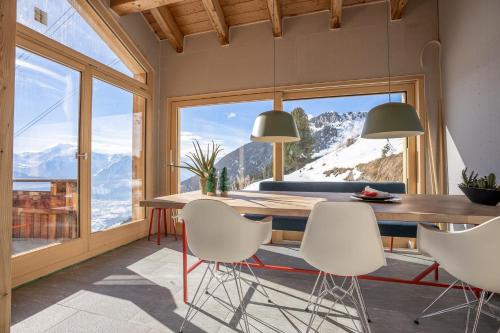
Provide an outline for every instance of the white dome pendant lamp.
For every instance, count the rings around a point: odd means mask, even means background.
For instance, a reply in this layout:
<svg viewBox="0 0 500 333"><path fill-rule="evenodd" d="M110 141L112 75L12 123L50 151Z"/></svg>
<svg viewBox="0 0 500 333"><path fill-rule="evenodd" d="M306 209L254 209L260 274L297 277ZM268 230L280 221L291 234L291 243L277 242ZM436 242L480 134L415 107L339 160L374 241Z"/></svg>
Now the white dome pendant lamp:
<svg viewBox="0 0 500 333"><path fill-rule="evenodd" d="M376 106L369 111L360 137L368 139L380 139L401 138L422 135L424 132L418 116L414 108L410 105L406 103L396 102L391 102L391 78L390 53L389 13L390 9L388 0L386 0L387 12L387 58L389 89L389 102Z"/></svg>
<svg viewBox="0 0 500 333"><path fill-rule="evenodd" d="M255 142L263 142L280 143L295 142L300 140L300 136L296 125L292 115L290 113L279 110L272 110L261 113L255 120L250 139ZM276 49L275 40L273 36L273 96L276 96ZM271 24L275 20L274 7L275 2L273 1L273 9L271 17Z"/></svg>

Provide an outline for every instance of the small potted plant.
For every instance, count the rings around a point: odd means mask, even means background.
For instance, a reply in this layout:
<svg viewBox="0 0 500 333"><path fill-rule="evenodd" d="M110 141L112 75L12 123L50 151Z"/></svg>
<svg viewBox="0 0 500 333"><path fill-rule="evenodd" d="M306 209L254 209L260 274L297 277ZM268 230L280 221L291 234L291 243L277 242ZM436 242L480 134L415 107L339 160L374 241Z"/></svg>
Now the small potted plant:
<svg viewBox="0 0 500 333"><path fill-rule="evenodd" d="M229 187L229 181L227 173L227 168L225 167L222 168L219 179L219 189L221 197L228 197Z"/></svg>
<svg viewBox="0 0 500 333"><path fill-rule="evenodd" d="M459 187L469 199L471 201L475 203L487 205L496 206L500 201L500 186L497 188L496 181L496 177L494 173L490 173L488 176L480 177L477 172L471 171L469 175L466 167L462 172L463 182L459 186Z"/></svg>
<svg viewBox="0 0 500 333"><path fill-rule="evenodd" d="M206 180L205 189L206 194L209 196L215 196L216 194L217 183L216 170L215 168L212 168Z"/></svg>
<svg viewBox="0 0 500 333"><path fill-rule="evenodd" d="M189 160L189 162L183 162L183 165L172 165L175 167L186 169L197 175L199 177L200 189L202 194L206 194L205 187L206 189L206 182L211 170L214 169L215 161L219 155L222 151L221 145L215 144L212 140L212 144L207 144L206 154L202 149L198 140L194 140L192 143L194 147L194 152L189 152L186 156Z"/></svg>

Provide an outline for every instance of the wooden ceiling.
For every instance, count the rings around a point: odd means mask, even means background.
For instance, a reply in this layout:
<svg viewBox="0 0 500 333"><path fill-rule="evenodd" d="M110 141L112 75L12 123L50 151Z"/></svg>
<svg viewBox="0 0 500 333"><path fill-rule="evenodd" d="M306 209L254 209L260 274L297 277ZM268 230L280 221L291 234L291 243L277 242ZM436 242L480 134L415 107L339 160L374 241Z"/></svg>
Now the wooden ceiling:
<svg viewBox="0 0 500 333"><path fill-rule="evenodd" d="M283 33L282 28L282 18L286 17L328 10L330 11L330 25L333 30L341 27L343 8L384 2L384 0L110 0L110 6L119 16L137 12L141 12L156 34L162 40L167 39L175 50L182 53L184 36L203 32L216 31L221 46L229 43L229 27L234 26L272 20L273 34L277 37L281 37ZM408 0L390 0L392 20L400 19L407 4Z"/></svg>

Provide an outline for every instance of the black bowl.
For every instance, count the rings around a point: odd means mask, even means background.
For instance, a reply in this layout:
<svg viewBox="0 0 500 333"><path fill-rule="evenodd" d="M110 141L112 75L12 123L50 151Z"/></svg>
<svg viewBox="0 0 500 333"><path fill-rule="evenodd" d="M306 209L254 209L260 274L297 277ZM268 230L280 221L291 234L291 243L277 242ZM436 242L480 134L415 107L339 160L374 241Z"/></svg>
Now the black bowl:
<svg viewBox="0 0 500 333"><path fill-rule="evenodd" d="M475 203L493 206L496 206L500 201L500 191L495 189L487 189L468 187L461 185L459 187L464 193L468 198L471 201Z"/></svg>

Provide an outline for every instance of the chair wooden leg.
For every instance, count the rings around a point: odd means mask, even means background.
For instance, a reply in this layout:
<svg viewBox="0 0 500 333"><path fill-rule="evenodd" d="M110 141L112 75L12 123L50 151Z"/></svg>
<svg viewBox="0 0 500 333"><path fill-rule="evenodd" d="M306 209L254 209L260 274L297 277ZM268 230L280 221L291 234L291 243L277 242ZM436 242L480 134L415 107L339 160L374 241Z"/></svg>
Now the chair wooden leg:
<svg viewBox="0 0 500 333"><path fill-rule="evenodd" d="M175 220L172 218L171 217L171 221L173 233L174 238L177 242L177 236L175 224Z"/></svg>
<svg viewBox="0 0 500 333"><path fill-rule="evenodd" d="M153 223L154 215L154 213L156 209L154 207L151 211L149 227L148 240L149 241L151 236Z"/></svg>
<svg viewBox="0 0 500 333"><path fill-rule="evenodd" d="M394 237L391 237L390 242L390 252L394 252L393 251Z"/></svg>
<svg viewBox="0 0 500 333"><path fill-rule="evenodd" d="M157 245L160 245L161 229L162 210L163 209L158 209L157 229Z"/></svg>
<svg viewBox="0 0 500 333"><path fill-rule="evenodd" d="M437 265L434 272L434 277L435 281L438 281L439 279L439 265Z"/></svg>

